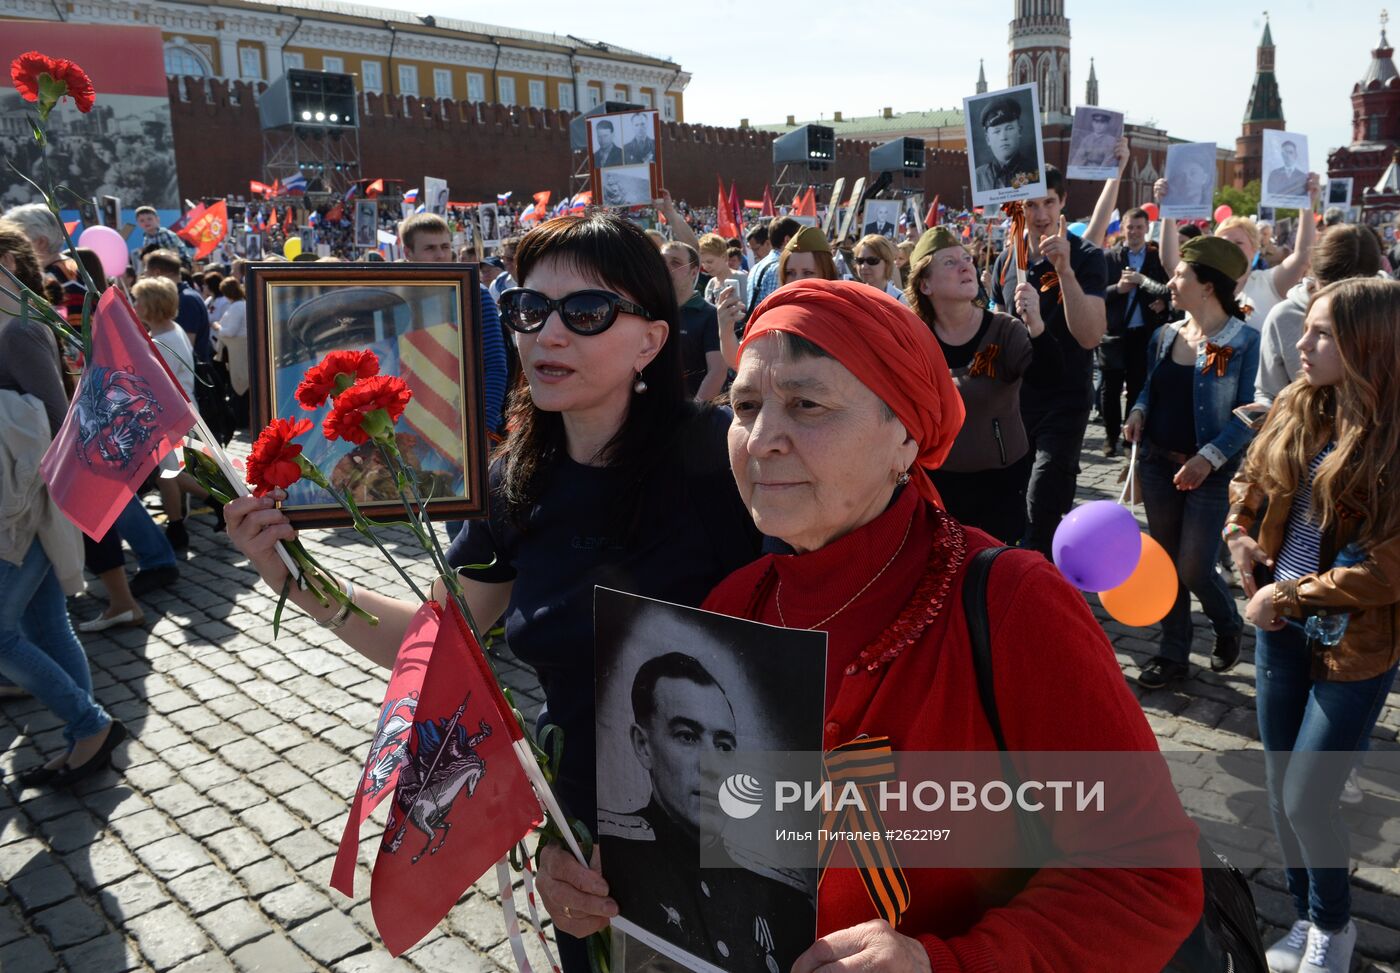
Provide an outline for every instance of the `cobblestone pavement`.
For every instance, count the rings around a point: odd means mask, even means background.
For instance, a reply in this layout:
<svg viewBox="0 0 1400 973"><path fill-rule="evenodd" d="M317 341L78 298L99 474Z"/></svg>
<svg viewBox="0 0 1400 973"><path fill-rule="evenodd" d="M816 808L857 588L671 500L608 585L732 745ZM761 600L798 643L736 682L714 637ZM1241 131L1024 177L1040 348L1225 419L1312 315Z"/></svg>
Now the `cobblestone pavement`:
<svg viewBox="0 0 1400 973"><path fill-rule="evenodd" d="M134 734L116 753L121 770L84 783L74 794L20 789L11 774L56 751L62 741L55 718L33 700L0 703L0 968L13 973L244 970L362 973L394 969L465 973L514 969L497 904L485 886L471 890L430 937L395 961L378 942L367 897L376 830L367 824L353 901L328 888L332 860L383 693L386 675L290 608L279 639L272 636L273 599L222 536L210 532L208 515L191 517L191 550L178 585L145 598L148 626L85 637L97 696ZM1348 813L1359 848L1374 865L1357 869L1352 887L1361 956L1353 969L1397 973L1400 961L1400 776L1365 771L1366 803ZM1243 663L1224 677L1202 672L1176 690L1138 694L1164 749L1233 750L1258 747L1254 710L1252 639L1247 639ZM354 536L311 531L309 544L329 568L361 585L406 595L400 581ZM1201 771L1185 802L1203 820L1227 815L1233 799L1260 786L1235 774ZM1291 922L1291 908L1278 870L1254 869L1249 872L1268 937ZM1092 426L1079 491L1085 499L1115 496L1121 460L1102 460ZM1152 654L1155 634L1113 623L1099 609L1127 678ZM1273 840L1266 820L1251 820L1249 830L1215 828L1202 825L1237 858ZM542 701L530 672L500 649L496 662L528 713ZM1373 750L1395 750L1400 723L1400 695L1391 695L1373 738ZM101 599L82 597L73 609L79 621L100 611ZM1197 663L1208 657L1207 627L1198 615ZM386 804L374 815L381 833Z"/></svg>

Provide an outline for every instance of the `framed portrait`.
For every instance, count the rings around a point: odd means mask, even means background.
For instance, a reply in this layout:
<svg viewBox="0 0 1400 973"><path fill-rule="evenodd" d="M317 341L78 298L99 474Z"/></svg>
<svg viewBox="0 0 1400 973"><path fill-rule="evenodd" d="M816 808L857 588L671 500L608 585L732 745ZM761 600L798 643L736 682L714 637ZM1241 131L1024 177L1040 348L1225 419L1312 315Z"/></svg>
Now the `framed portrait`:
<svg viewBox="0 0 1400 973"><path fill-rule="evenodd" d="M995 206L1006 202L1040 197L1046 194L1044 178L1044 150L1041 130L1037 88L1034 83L963 98L969 164L974 205Z"/></svg>
<svg viewBox="0 0 1400 973"><path fill-rule="evenodd" d="M118 197L104 194L101 198L101 217L103 225L116 229L121 226L121 202Z"/></svg>
<svg viewBox="0 0 1400 973"><path fill-rule="evenodd" d="M426 212L446 217L449 198L449 190L446 180L432 177L424 177L424 202Z"/></svg>
<svg viewBox="0 0 1400 973"><path fill-rule="evenodd" d="M361 248L374 248L378 246L378 208L375 200L356 200L355 207L355 246Z"/></svg>
<svg viewBox="0 0 1400 973"><path fill-rule="evenodd" d="M593 200L612 207L650 206L658 195L661 181L660 113L652 109L595 116L588 119L589 145ZM620 176L611 180L606 177L621 172Z"/></svg>
<svg viewBox="0 0 1400 973"><path fill-rule="evenodd" d="M1169 145L1164 169L1169 186L1160 206L1160 216L1169 219L1210 219L1213 212L1212 202L1216 181L1216 143L1184 143Z"/></svg>
<svg viewBox="0 0 1400 973"><path fill-rule="evenodd" d="M878 200L872 199L866 201L861 223L862 229L858 236L875 235L883 236L893 241L897 235L899 220L904 205L902 200Z"/></svg>
<svg viewBox="0 0 1400 973"><path fill-rule="evenodd" d="M403 508L392 478L375 445L326 439L319 431L331 402L312 412L301 407L294 394L305 373L333 350L370 350L378 356L381 374L400 376L414 395L394 428L405 463L417 472L421 492L436 519L465 519L486 513L487 471L480 340L481 314L477 268L466 264L392 264L376 263L258 263L248 267L249 341L252 421L257 431L276 418L311 418L314 428L297 440L334 486L347 490L369 517L391 517ZM348 527L349 518L327 493L305 478L293 485L282 507L294 525L310 527Z"/></svg>
<svg viewBox="0 0 1400 973"><path fill-rule="evenodd" d="M1330 207L1335 206L1345 209L1350 207L1353 188L1353 177L1335 177L1329 180L1327 187L1326 205Z"/></svg>
<svg viewBox="0 0 1400 973"><path fill-rule="evenodd" d="M1066 177L1072 179L1105 180L1118 178L1116 146L1123 133L1124 117L1122 113L1094 106L1079 106L1075 112Z"/></svg>
<svg viewBox="0 0 1400 973"><path fill-rule="evenodd" d="M792 760L785 767L819 776L822 747L826 633L768 626L598 587L595 591L595 693L599 843L604 877L621 911L612 926L672 962L660 965L625 963L625 969L675 969L675 963L702 973L770 973L792 969L793 961L815 941L817 868L779 867L715 812L728 806L721 779L707 779L706 758L780 753ZM692 745L672 743L683 735Z"/></svg>
<svg viewBox="0 0 1400 973"><path fill-rule="evenodd" d="M246 234L244 246L244 255L247 259L254 260L261 259L263 255L263 239L261 234L256 232Z"/></svg>
<svg viewBox="0 0 1400 973"><path fill-rule="evenodd" d="M1291 209L1311 209L1311 202L1307 189L1309 171L1307 135L1277 130L1264 130L1262 141L1262 184L1260 202L1261 206Z"/></svg>
<svg viewBox="0 0 1400 973"><path fill-rule="evenodd" d="M482 203L477 206L477 238L481 240L483 245L489 247L498 246L502 238L498 206L496 203Z"/></svg>

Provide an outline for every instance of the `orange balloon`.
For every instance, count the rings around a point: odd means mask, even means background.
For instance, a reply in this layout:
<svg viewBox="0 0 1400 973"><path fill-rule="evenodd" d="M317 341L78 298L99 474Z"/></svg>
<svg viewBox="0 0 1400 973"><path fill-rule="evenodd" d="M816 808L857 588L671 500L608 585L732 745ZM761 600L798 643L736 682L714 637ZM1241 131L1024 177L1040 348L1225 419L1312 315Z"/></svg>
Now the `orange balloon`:
<svg viewBox="0 0 1400 973"><path fill-rule="evenodd" d="M1142 551L1137 567L1124 583L1099 595L1104 607L1115 620L1131 626L1146 627L1160 621L1170 610L1177 596L1179 581L1174 563L1159 543L1144 532L1142 539Z"/></svg>

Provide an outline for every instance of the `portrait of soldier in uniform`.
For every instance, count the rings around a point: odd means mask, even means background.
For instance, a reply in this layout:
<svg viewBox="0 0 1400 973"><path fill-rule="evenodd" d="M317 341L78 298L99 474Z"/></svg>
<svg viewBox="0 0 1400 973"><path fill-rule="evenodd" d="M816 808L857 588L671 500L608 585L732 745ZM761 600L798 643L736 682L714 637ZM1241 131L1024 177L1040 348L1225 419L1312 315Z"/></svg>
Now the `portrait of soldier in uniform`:
<svg viewBox="0 0 1400 973"><path fill-rule="evenodd" d="M1038 181L1040 166L1035 154L1033 133L1027 131L1026 124L1036 124L1034 119L1023 119L1023 108L1015 97L1005 96L991 100L983 109L979 119L990 158L979 152L979 163L974 171L977 191L985 191L1013 187L1018 176L1033 176L1030 182Z"/></svg>

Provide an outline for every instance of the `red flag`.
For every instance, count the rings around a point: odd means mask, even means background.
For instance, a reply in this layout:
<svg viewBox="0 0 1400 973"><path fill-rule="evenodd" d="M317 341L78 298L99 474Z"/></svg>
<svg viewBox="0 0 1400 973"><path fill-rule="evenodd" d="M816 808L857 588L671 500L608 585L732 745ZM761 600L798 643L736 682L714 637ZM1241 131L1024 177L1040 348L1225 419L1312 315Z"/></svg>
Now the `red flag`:
<svg viewBox="0 0 1400 973"><path fill-rule="evenodd" d="M740 235L737 228L742 226L743 220L743 211L737 191L737 183L732 180L728 198L729 210L732 215L734 224L736 228L736 232L728 236L735 237Z"/></svg>
<svg viewBox="0 0 1400 973"><path fill-rule="evenodd" d="M339 221L344 218L344 207L342 202L338 202L325 214L325 219L332 222Z"/></svg>
<svg viewBox="0 0 1400 973"><path fill-rule="evenodd" d="M266 197L271 193L271 187L259 181L253 180L249 183L250 195Z"/></svg>
<svg viewBox="0 0 1400 973"><path fill-rule="evenodd" d="M925 226L931 228L938 225L939 196L936 195L931 204L925 219Z"/></svg>
<svg viewBox="0 0 1400 973"><path fill-rule="evenodd" d="M370 198L376 197L384 192L384 184L382 178L377 178L365 188L365 195Z"/></svg>
<svg viewBox="0 0 1400 973"><path fill-rule="evenodd" d="M457 606L450 601L439 617L439 627L430 655L394 791L393 803L373 871L371 905L377 928L391 955L397 956L425 937L457 902L463 892L503 856L542 819L539 803L520 762L521 756L514 743L524 738Z"/></svg>
<svg viewBox="0 0 1400 973"><path fill-rule="evenodd" d="M282 192L280 180L280 177L274 179L274 182L269 190L269 197L275 197L280 196Z"/></svg>
<svg viewBox="0 0 1400 973"><path fill-rule="evenodd" d="M288 204L285 209L285 215L283 229L284 235L290 233L294 227L294 210L291 204Z"/></svg>
<svg viewBox="0 0 1400 973"><path fill-rule="evenodd" d="M740 235L734 222L733 211L726 197L726 193L722 183L722 178L717 175L717 231L721 237L730 238Z"/></svg>
<svg viewBox="0 0 1400 973"><path fill-rule="evenodd" d="M177 233L180 237L196 247L195 260L201 260L208 256L228 234L228 217L226 200L220 200L212 206L207 207L201 206L189 214L189 219L185 228Z"/></svg>
<svg viewBox="0 0 1400 973"><path fill-rule="evenodd" d="M776 212L771 192L771 185L765 185L760 215L764 217L771 218L776 216Z"/></svg>
<svg viewBox="0 0 1400 973"><path fill-rule="evenodd" d="M271 211L267 221L269 225L274 226L274 227L279 223L278 212L275 205L271 207Z"/></svg>
<svg viewBox="0 0 1400 973"><path fill-rule="evenodd" d="M92 318L92 353L61 429L41 462L41 473L55 505L94 541L103 537L149 473L195 423L195 413L121 291L114 287L102 294Z"/></svg>
<svg viewBox="0 0 1400 973"><path fill-rule="evenodd" d="M816 217L815 187L810 187L804 195L800 194L794 201L793 210L793 215L800 216Z"/></svg>

